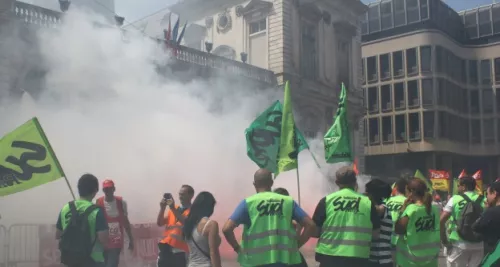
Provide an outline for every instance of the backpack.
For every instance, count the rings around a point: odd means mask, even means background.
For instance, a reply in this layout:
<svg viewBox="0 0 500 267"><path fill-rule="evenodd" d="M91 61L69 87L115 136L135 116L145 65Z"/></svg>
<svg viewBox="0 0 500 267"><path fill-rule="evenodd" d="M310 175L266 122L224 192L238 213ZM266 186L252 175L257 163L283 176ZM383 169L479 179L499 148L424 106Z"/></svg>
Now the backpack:
<svg viewBox="0 0 500 267"><path fill-rule="evenodd" d="M458 218L456 222L457 226L457 232L460 238L466 241L471 242L478 242L482 241L482 236L477 233L473 231L472 226L480 217L483 211L481 204L484 198L483 196L479 196L476 201L472 201L468 196L462 193L460 196L464 198L467 202L459 213Z"/></svg>
<svg viewBox="0 0 500 267"><path fill-rule="evenodd" d="M91 213L98 208L96 205L91 205L81 214L78 212L74 201L68 203L71 215L67 228L63 230L59 244L59 248L61 253L61 263L67 266L83 266L93 262L91 255L96 239L92 240L88 218Z"/></svg>

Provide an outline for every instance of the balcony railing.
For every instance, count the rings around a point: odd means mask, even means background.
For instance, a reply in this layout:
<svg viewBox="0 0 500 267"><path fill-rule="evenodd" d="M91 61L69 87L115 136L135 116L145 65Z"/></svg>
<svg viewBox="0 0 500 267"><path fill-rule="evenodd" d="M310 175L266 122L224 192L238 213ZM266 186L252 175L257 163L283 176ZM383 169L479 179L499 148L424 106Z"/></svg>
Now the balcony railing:
<svg viewBox="0 0 500 267"><path fill-rule="evenodd" d="M241 76L271 84L275 84L275 77L272 71L219 56L183 46L176 46L176 53L172 53L176 59L193 64L223 71L225 73ZM13 15L19 20L29 24L55 28L61 21L62 13L22 2L15 1ZM158 42L164 42L164 40L157 39Z"/></svg>

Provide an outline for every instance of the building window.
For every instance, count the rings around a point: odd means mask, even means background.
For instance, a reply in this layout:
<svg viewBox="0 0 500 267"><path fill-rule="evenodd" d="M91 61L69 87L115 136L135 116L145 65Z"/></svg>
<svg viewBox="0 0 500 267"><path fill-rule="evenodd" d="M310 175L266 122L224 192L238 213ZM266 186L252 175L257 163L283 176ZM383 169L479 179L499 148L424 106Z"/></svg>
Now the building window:
<svg viewBox="0 0 500 267"><path fill-rule="evenodd" d="M371 83L375 82L378 80L377 69L378 71L377 64L377 56L367 57L367 66L368 82Z"/></svg>
<svg viewBox="0 0 500 267"><path fill-rule="evenodd" d="M395 140L400 143L402 142L406 142L407 138L406 123L406 118L405 114L395 115Z"/></svg>
<svg viewBox="0 0 500 267"><path fill-rule="evenodd" d="M443 138L444 139L448 138L448 133L449 129L448 124L448 115L447 113L443 111L439 111L438 114L439 133L439 138Z"/></svg>
<svg viewBox="0 0 500 267"><path fill-rule="evenodd" d="M463 59L460 59L460 65L461 69L460 74L460 81L464 84L468 83L467 82L467 61Z"/></svg>
<svg viewBox="0 0 500 267"><path fill-rule="evenodd" d="M477 38L478 36L477 18L476 15L477 14L475 10L474 11L470 11L465 14L464 19L465 29L466 33L469 38Z"/></svg>
<svg viewBox="0 0 500 267"><path fill-rule="evenodd" d="M420 113L410 113L408 114L409 128L409 137L411 141L416 141L421 140L420 125Z"/></svg>
<svg viewBox="0 0 500 267"><path fill-rule="evenodd" d="M392 116L384 116L386 117L382 117L382 130L383 140L382 138L383 143L393 143L394 140L393 135L393 127Z"/></svg>
<svg viewBox="0 0 500 267"><path fill-rule="evenodd" d="M443 74L444 72L444 68L443 63L444 63L442 59L443 57L443 48L440 46L436 46L436 51L435 55L436 61L436 69L438 73Z"/></svg>
<svg viewBox="0 0 500 267"><path fill-rule="evenodd" d="M392 52L393 72L394 78L399 78L404 77L405 74L403 66L403 51Z"/></svg>
<svg viewBox="0 0 500 267"><path fill-rule="evenodd" d="M425 20L429 18L428 4L428 0L420 0L420 14L421 20Z"/></svg>
<svg viewBox="0 0 500 267"><path fill-rule="evenodd" d="M480 63L481 75L481 84L486 85L491 85L491 63L489 59L485 60L482 60Z"/></svg>
<svg viewBox="0 0 500 267"><path fill-rule="evenodd" d="M367 120L366 117L363 121L363 133L364 145L367 146L368 144L367 139L368 141L367 134L368 128L367 124Z"/></svg>
<svg viewBox="0 0 500 267"><path fill-rule="evenodd" d="M496 107L497 113L500 113L500 89L496 89L495 97L496 99Z"/></svg>
<svg viewBox="0 0 500 267"><path fill-rule="evenodd" d="M317 56L317 29L315 25L311 23L303 21L302 27L301 40L301 72L304 77L312 80L316 79L318 73Z"/></svg>
<svg viewBox="0 0 500 267"><path fill-rule="evenodd" d="M418 108L420 104L419 100L418 85L418 80L407 81L407 90L408 106L410 109L417 108Z"/></svg>
<svg viewBox="0 0 500 267"><path fill-rule="evenodd" d="M437 78L437 104L440 106L445 106L446 96L446 80L443 78Z"/></svg>
<svg viewBox="0 0 500 267"><path fill-rule="evenodd" d="M496 122L497 128L497 139L499 143L500 141L500 119L497 119L497 124Z"/></svg>
<svg viewBox="0 0 500 267"><path fill-rule="evenodd" d="M350 41L340 39L337 43L337 51L336 58L337 56L338 75L337 80L342 82L348 87L346 88L350 88L351 81L350 77L351 69L350 63L351 59L350 54L350 48L351 44Z"/></svg>
<svg viewBox="0 0 500 267"><path fill-rule="evenodd" d="M483 122L483 127L484 137L485 143L489 143L490 144L495 142L495 134L494 129L495 131L494 120L492 119L484 119Z"/></svg>
<svg viewBox="0 0 500 267"><path fill-rule="evenodd" d="M410 76L418 74L418 68L417 53L417 49L415 48L411 48L413 49L407 49L406 52L406 62L407 72L408 76Z"/></svg>
<svg viewBox="0 0 500 267"><path fill-rule="evenodd" d="M435 129L434 122L435 120L433 111L425 111L424 113L423 111L423 115L424 135L424 139L429 139L434 138L434 127Z"/></svg>
<svg viewBox="0 0 500 267"><path fill-rule="evenodd" d="M370 145L377 145L380 143L379 126L379 118L370 118L369 121L369 127L370 141Z"/></svg>
<svg viewBox="0 0 500 267"><path fill-rule="evenodd" d="M267 27L267 19L263 19L255 22L251 22L249 25L249 33L252 34L260 33L261 32L266 31Z"/></svg>
<svg viewBox="0 0 500 267"><path fill-rule="evenodd" d="M478 75L478 64L477 60L470 60L468 65L469 73L469 79L468 79L470 84L477 85L479 80Z"/></svg>
<svg viewBox="0 0 500 267"><path fill-rule="evenodd" d="M394 105L396 110L401 110L406 109L405 95L405 91L404 84L403 82L399 83L394 84Z"/></svg>
<svg viewBox="0 0 500 267"><path fill-rule="evenodd" d="M369 21L369 32L371 33L380 31L380 12L379 7L381 6L377 3L369 7L369 13L368 11Z"/></svg>
<svg viewBox="0 0 500 267"><path fill-rule="evenodd" d="M393 0L394 21L394 25L395 27L402 26L406 24L405 7L405 0Z"/></svg>
<svg viewBox="0 0 500 267"><path fill-rule="evenodd" d="M382 112L392 112L392 89L390 84L386 84L381 86L381 106Z"/></svg>
<svg viewBox="0 0 500 267"><path fill-rule="evenodd" d="M425 107L429 107L433 106L434 102L433 81L432 79L424 79L421 81L422 93L422 106Z"/></svg>
<svg viewBox="0 0 500 267"><path fill-rule="evenodd" d="M482 106L483 114L489 114L493 113L493 111L494 97L493 92L491 88L490 89L486 89L482 90Z"/></svg>
<svg viewBox="0 0 500 267"><path fill-rule="evenodd" d="M471 122L471 142L472 144L476 144L481 143L481 124L479 119L472 119Z"/></svg>
<svg viewBox="0 0 500 267"><path fill-rule="evenodd" d="M469 101L468 97L469 93L469 90L465 88L461 88L461 98L462 102L461 103L462 108L463 108L461 112L464 114L469 114Z"/></svg>
<svg viewBox="0 0 500 267"><path fill-rule="evenodd" d="M383 81L391 78L390 59L390 54L384 54L379 56L380 66L380 79Z"/></svg>
<svg viewBox="0 0 500 267"><path fill-rule="evenodd" d="M385 1L387 2L382 2L380 7L381 11L381 26L382 30L389 29L393 27L392 10L392 2L390 1Z"/></svg>
<svg viewBox="0 0 500 267"><path fill-rule="evenodd" d="M366 88L362 88L362 99L363 103L364 113L367 114L368 110L368 103L366 93L367 88L366 90Z"/></svg>
<svg viewBox="0 0 500 267"><path fill-rule="evenodd" d="M495 80L495 84L500 84L500 58L495 58L494 61L494 66Z"/></svg>
<svg viewBox="0 0 500 267"><path fill-rule="evenodd" d="M478 13L479 31L479 37L484 36L491 35L492 33L492 22L490 14L490 8L488 7L486 8L480 9Z"/></svg>
<svg viewBox="0 0 500 267"><path fill-rule="evenodd" d="M471 90L470 93L470 113L474 115L479 114L479 91L477 90Z"/></svg>
<svg viewBox="0 0 500 267"><path fill-rule="evenodd" d="M432 70L431 66L432 54L432 50L431 46L423 46L421 48L420 46L420 51L421 71L424 72L429 72Z"/></svg>
<svg viewBox="0 0 500 267"><path fill-rule="evenodd" d="M362 58L362 63L361 61L362 67L362 84L365 85L366 83L366 73L365 69L366 65L366 59L364 58Z"/></svg>
<svg viewBox="0 0 500 267"><path fill-rule="evenodd" d="M378 87L371 87L369 88L368 89L368 96L369 112L370 114L374 114L379 112L379 96Z"/></svg>
<svg viewBox="0 0 500 267"><path fill-rule="evenodd" d="M494 4L492 8L492 14L493 26L493 30L494 34L500 33L500 3L496 4Z"/></svg>
<svg viewBox="0 0 500 267"><path fill-rule="evenodd" d="M419 20L419 9L418 0L406 0L407 19L408 23L408 24L418 22Z"/></svg>

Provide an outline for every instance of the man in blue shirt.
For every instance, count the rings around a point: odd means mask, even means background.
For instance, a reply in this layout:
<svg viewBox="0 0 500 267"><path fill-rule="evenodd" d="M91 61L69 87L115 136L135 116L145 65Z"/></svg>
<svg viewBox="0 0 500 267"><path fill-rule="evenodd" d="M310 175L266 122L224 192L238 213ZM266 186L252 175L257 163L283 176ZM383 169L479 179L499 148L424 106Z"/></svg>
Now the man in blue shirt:
<svg viewBox="0 0 500 267"><path fill-rule="evenodd" d="M242 200L239 204L224 226L222 230L227 241L237 253L240 251L240 246L237 241L234 232L235 228L242 224L248 227L250 226L251 222L247 205L246 200ZM308 241L308 239L316 233L316 227L313 221L299 205L294 200L293 209L292 220L294 220L304 228L304 230L299 238L298 245L299 248ZM273 184L272 173L264 169L259 169L254 175L254 183L253 183L257 193L270 192ZM264 265L260 267L277 267L286 266L285 264L278 263L274 264ZM292 227L292 221L290 223L290 227Z"/></svg>

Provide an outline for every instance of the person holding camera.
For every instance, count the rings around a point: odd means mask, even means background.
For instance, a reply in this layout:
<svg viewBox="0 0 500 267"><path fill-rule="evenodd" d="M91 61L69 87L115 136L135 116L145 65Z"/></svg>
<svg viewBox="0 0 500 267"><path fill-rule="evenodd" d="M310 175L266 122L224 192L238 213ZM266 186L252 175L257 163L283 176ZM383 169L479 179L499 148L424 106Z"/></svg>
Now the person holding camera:
<svg viewBox="0 0 500 267"><path fill-rule="evenodd" d="M165 226L163 238L158 245L159 249L159 253L157 265L159 267L187 267L186 254L189 250L187 245L182 236L182 227L189 214L191 205L191 201L194 195L194 188L188 185L182 185L179 194L180 205L176 205L171 193L165 193L160 203L160 210L157 219L157 226ZM170 208L166 211L167 206Z"/></svg>

